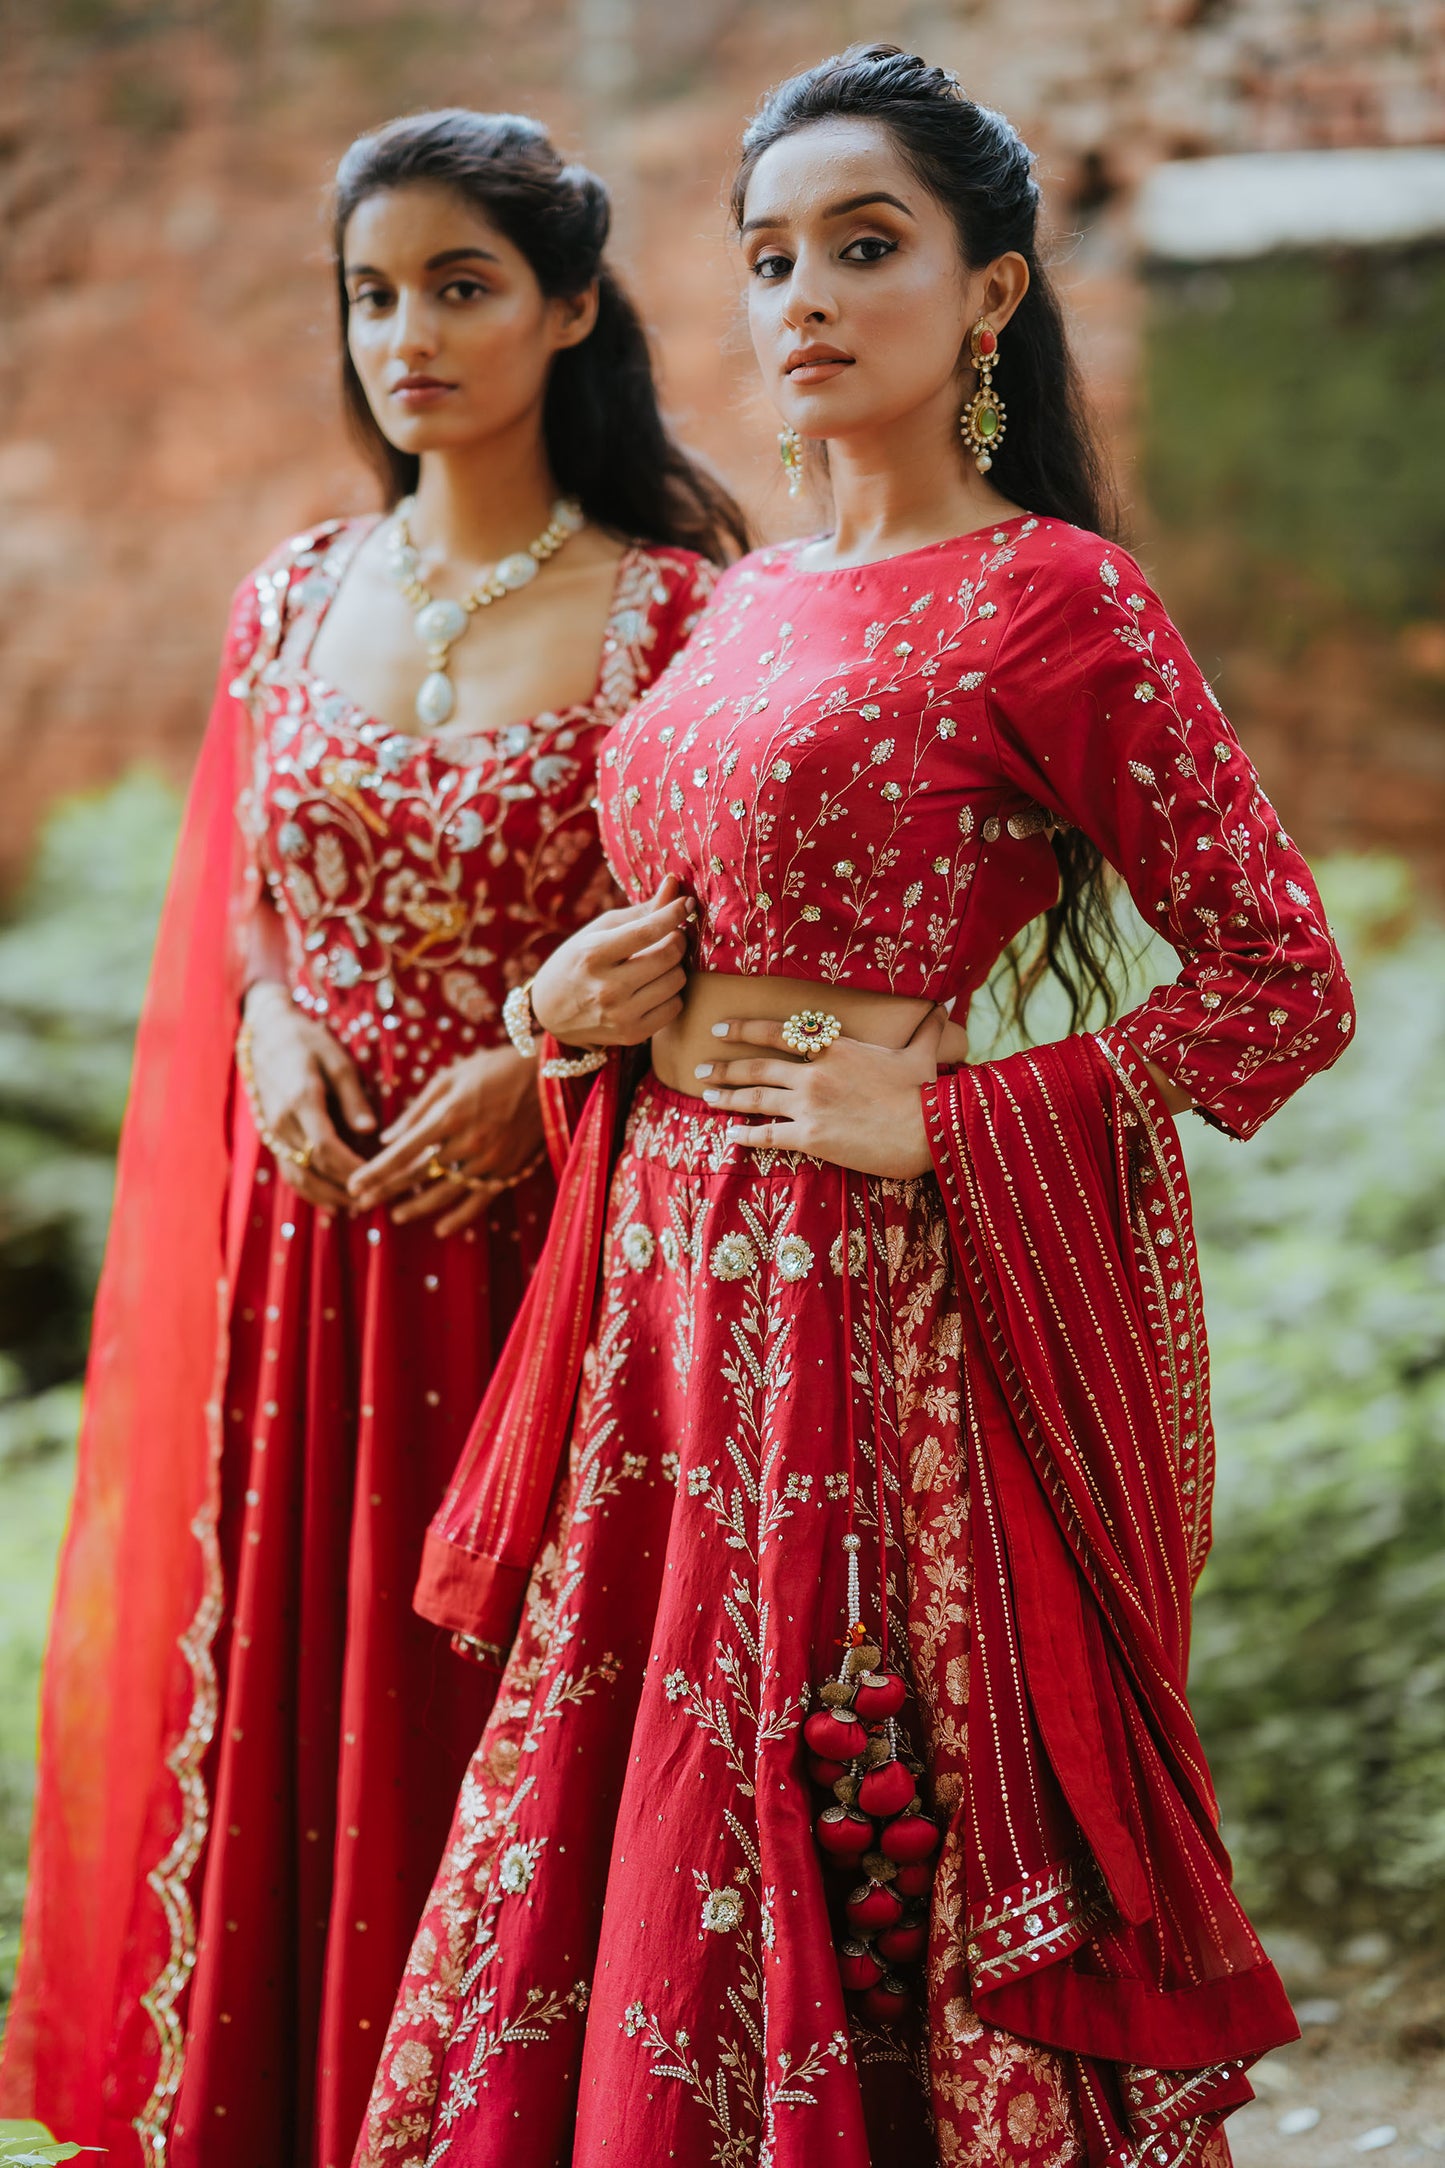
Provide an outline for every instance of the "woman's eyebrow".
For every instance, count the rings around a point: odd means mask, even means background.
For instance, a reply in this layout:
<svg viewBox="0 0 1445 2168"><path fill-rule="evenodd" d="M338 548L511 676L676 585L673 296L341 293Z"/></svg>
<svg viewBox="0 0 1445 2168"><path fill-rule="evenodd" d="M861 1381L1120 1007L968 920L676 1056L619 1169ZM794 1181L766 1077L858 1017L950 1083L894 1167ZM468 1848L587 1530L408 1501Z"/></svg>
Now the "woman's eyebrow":
<svg viewBox="0 0 1445 2168"><path fill-rule="evenodd" d="M497 265L502 261L491 252L479 246L464 246L440 252L427 259L425 269L436 270L453 263L474 259L478 259ZM345 274L349 279L362 276L385 277L384 273L376 267L366 264L350 264L345 267Z"/></svg>
<svg viewBox="0 0 1445 2168"><path fill-rule="evenodd" d="M826 218L837 218L871 205L879 203L888 204L913 220L914 214L906 203L888 192L879 190L860 193L825 206L822 215ZM744 235L760 228L777 227L787 224L789 220L782 214L766 214L745 222L740 233Z"/></svg>

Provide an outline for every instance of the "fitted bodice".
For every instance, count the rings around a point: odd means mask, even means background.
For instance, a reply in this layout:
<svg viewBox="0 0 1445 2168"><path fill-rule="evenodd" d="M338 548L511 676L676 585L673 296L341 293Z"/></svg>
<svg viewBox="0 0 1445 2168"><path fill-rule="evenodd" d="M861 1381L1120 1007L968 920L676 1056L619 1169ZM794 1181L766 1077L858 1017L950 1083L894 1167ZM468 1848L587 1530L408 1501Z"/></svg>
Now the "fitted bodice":
<svg viewBox="0 0 1445 2168"><path fill-rule="evenodd" d="M759 551L725 573L684 654L606 739L599 792L604 842L620 886L638 900L672 872L698 900L693 967L721 973L782 975L941 1001L968 994L988 976L1008 941L1058 897L1055 827L1082 828L1125 879L1144 917L1173 943L1186 968L1121 1025L1219 1120L1242 1134L1345 1043L1349 992L1311 879L1191 656L1131 557L1094 534L1021 514L993 528L868 565L814 574L799 568L800 544Z"/></svg>
<svg viewBox="0 0 1445 2168"><path fill-rule="evenodd" d="M592 699L482 735L421 736L395 731L311 672L310 655L319 625L370 522L332 525L289 545L254 576L256 641L250 665L237 682L253 721L251 773L240 814L253 862L286 929L293 1000L323 1021L378 1081L411 1091L448 1060L502 1037L501 1008L508 988L531 975L552 947L614 898L592 811L598 746L608 728L664 666L691 628L711 583L711 567L687 551L630 548L621 560Z"/></svg>

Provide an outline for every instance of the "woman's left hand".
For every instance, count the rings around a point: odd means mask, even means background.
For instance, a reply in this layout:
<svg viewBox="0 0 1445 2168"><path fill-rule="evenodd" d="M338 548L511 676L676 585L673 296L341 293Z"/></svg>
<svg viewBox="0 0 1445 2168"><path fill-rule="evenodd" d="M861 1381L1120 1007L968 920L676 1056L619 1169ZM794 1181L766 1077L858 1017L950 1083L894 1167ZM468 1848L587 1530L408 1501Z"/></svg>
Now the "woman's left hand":
<svg viewBox="0 0 1445 2168"><path fill-rule="evenodd" d="M949 1020L945 1011L937 1006L920 1022L906 1046L897 1050L842 1037L810 1061L787 1059L779 1021L737 1020L713 1027L722 1042L714 1059L696 1069L707 1103L726 1111L767 1117L729 1130L728 1139L756 1149L791 1150L868 1175L904 1180L932 1170L920 1092L937 1076L940 1043ZM782 1059L728 1051L727 1040L777 1048Z"/></svg>
<svg viewBox="0 0 1445 2168"><path fill-rule="evenodd" d="M438 1073L382 1135L383 1151L353 1172L349 1184L356 1210L364 1211L398 1197L390 1216L399 1224L440 1214L436 1232L448 1236L474 1221L518 1172L538 1157L543 1144L542 1119L536 1091L536 1063L524 1061L510 1046L477 1051ZM439 1177L436 1169L456 1170Z"/></svg>

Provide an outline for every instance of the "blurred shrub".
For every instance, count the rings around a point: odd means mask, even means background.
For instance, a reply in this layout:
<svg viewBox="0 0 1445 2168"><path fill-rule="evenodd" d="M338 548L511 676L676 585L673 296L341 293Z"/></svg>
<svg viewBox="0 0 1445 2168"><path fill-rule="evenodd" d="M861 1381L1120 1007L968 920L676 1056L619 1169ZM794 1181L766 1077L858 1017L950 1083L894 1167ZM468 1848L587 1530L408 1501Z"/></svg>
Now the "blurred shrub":
<svg viewBox="0 0 1445 2168"><path fill-rule="evenodd" d="M109 1212L114 1151L125 1099L131 1050L178 814L176 794L155 779L140 774L101 794L72 801L52 816L30 878L0 926L0 1994L8 1992L16 1952L32 1787L36 1694L55 1560L69 1493L89 1309Z"/></svg>
<svg viewBox="0 0 1445 2168"><path fill-rule="evenodd" d="M1246 1897L1268 1915L1322 1913L1338 1928L1386 1921L1404 1934L1438 1938L1445 1925L1445 928L1408 923L1410 900L1397 866L1367 859L1327 867L1323 887L1357 984L1359 1034L1337 1068L1311 1084L1243 1148L1191 1120L1183 1124L1200 1231L1220 1454L1215 1549L1197 1603L1191 1695L1215 1768L1228 1836Z"/></svg>
<svg viewBox="0 0 1445 2168"><path fill-rule="evenodd" d="M1247 613L1249 638L1268 647L1326 628L1342 603L1392 622L1437 614L1445 605L1445 387L1437 361L1445 341L1445 248L1338 252L1153 273L1145 345L1144 477L1149 504L1166 530L1216 529L1228 546L1215 567L1214 603ZM1293 566L1306 585L1296 589L1276 575Z"/></svg>
<svg viewBox="0 0 1445 2168"><path fill-rule="evenodd" d="M113 1156L127 1089L131 1049L178 817L178 800L168 785L140 772L107 791L69 801L55 813L45 832L34 869L0 929L0 1345L18 1360L29 1384L44 1385L75 1373L84 1358L86 1315L101 1256L111 1193Z"/></svg>

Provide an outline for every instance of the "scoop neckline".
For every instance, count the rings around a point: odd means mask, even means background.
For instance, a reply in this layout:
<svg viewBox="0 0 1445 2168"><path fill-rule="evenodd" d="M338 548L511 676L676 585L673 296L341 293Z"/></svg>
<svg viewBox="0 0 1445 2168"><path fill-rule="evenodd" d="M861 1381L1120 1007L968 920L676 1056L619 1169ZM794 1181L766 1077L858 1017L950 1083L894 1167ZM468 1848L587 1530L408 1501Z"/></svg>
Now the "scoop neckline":
<svg viewBox="0 0 1445 2168"><path fill-rule="evenodd" d="M785 558L794 577L807 580L827 580L903 564L918 558L930 556L1023 523L1038 521L1042 516L1025 510L996 521L904 551L854 564L813 569L800 566L796 560L800 552L826 538L826 534L815 534L772 545L769 550Z"/></svg>
<svg viewBox="0 0 1445 2168"><path fill-rule="evenodd" d="M553 729L600 713L607 700L608 645L627 606L624 600L626 575L636 559L647 554L646 546L635 541L626 543L618 560L609 610L599 648L598 670L590 696L560 709L543 709L492 729L468 733L400 730L375 714L345 689L315 669L311 659L321 626L361 548L387 515L365 515L355 523L360 529L334 577L330 594L315 616L294 667L294 676L305 681L314 695L320 694L342 703L351 716L353 736L380 732L390 739L402 739L417 751L474 746L484 741L496 752L510 733L520 729L534 730L543 722Z"/></svg>

